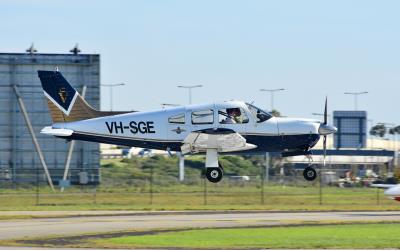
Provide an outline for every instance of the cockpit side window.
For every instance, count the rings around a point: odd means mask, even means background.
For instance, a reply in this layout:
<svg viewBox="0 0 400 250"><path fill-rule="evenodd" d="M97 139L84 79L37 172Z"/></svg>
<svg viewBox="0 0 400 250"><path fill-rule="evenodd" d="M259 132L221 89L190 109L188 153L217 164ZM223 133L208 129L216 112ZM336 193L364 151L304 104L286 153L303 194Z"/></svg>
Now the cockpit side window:
<svg viewBox="0 0 400 250"><path fill-rule="evenodd" d="M271 117L272 119L272 115L261 109L251 104L246 103L247 106L252 115L255 117L257 123L261 123L270 119Z"/></svg>
<svg viewBox="0 0 400 250"><path fill-rule="evenodd" d="M240 124L247 123L250 121L249 120L245 112L240 108L226 108L224 109L219 109L218 111L219 123L222 124Z"/></svg>
<svg viewBox="0 0 400 250"><path fill-rule="evenodd" d="M170 117L168 118L168 122L172 124L185 124L185 115L183 112L182 114L178 114Z"/></svg>

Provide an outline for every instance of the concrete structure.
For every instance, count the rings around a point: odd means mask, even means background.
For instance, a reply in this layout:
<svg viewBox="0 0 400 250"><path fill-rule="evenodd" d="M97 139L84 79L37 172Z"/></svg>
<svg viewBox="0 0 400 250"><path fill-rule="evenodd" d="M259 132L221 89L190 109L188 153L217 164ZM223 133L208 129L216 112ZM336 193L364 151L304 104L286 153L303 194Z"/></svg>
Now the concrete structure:
<svg viewBox="0 0 400 250"><path fill-rule="evenodd" d="M27 112L27 116L31 124L50 174L55 184L62 178L67 157L69 146L64 140L40 134L42 128L51 124L51 120L38 76L36 70L53 70L57 67L67 79L78 91L82 91L84 84L87 88L85 98L94 108L99 108L100 84L100 56L96 54L92 55L86 54L56 54L22 53L0 53L0 179L18 182L28 182L35 181L37 177L44 181L43 164L40 159L37 150L34 146L31 135L29 131L21 109L21 104L17 99L17 92L19 92ZM79 181L79 176L86 176L90 182L97 182L99 178L99 145L95 143L83 142L76 143L72 153L69 173L72 183Z"/></svg>

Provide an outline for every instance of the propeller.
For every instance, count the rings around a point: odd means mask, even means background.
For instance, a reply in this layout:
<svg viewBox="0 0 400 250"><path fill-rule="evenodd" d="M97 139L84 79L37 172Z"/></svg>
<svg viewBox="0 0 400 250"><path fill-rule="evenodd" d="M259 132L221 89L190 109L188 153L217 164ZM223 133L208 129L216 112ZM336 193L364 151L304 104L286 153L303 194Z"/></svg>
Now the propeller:
<svg viewBox="0 0 400 250"><path fill-rule="evenodd" d="M323 137L323 166L325 169L326 161L326 146L327 136L326 133ZM327 126L327 96L325 102L324 116L324 120L323 125Z"/></svg>
<svg viewBox="0 0 400 250"><path fill-rule="evenodd" d="M323 117L323 121L320 125L320 126L318 130L319 134L323 136L323 164L324 168L326 164L326 149L327 135L334 133L337 131L337 128L333 126L328 124L328 119L327 108L328 100L326 96L324 111Z"/></svg>

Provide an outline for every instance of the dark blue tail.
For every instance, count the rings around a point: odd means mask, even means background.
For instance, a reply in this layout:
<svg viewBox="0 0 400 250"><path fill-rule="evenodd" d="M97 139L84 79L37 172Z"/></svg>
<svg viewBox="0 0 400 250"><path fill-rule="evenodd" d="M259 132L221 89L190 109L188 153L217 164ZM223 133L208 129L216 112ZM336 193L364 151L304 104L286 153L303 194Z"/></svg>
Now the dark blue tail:
<svg viewBox="0 0 400 250"><path fill-rule="evenodd" d="M56 71L38 71L38 75L40 79L45 94L49 99L51 101L67 115L69 114L76 99L79 94L66 80L60 72Z"/></svg>
<svg viewBox="0 0 400 250"><path fill-rule="evenodd" d="M115 115L119 114L128 113L126 112L115 111L105 112L96 110L89 105L83 98L67 81L59 71L38 71L38 75L40 79L44 92L44 93L48 100L48 105L53 122L68 122L94 118L98 117Z"/></svg>

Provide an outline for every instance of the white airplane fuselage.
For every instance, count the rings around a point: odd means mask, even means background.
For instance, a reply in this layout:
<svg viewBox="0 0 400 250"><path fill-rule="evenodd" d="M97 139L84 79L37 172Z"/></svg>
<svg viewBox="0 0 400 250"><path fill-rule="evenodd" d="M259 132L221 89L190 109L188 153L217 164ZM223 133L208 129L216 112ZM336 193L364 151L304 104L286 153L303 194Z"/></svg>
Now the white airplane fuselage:
<svg viewBox="0 0 400 250"><path fill-rule="evenodd" d="M385 190L384 194L392 199L397 200L395 201L400 201L400 184L398 185L394 185L386 190Z"/></svg>
<svg viewBox="0 0 400 250"><path fill-rule="evenodd" d="M146 112L136 112L64 123L56 123L52 125L52 129L65 129L74 131L69 139L93 141L105 143L124 145L166 150L179 151L183 141L191 132L209 129L218 130L225 129L235 131L244 137L247 142L257 146L249 151L305 151L313 147L318 141L320 137L319 132L320 122L311 120L275 117L271 117L263 122L256 122L257 118L249 110L249 104L239 101L224 102L200 105L193 105L169 108ZM222 124L218 110L226 110L228 108L240 108L248 119L245 123ZM196 122L192 119L193 112L201 112L208 111L213 115L205 122ZM183 119L176 121L170 119L182 115Z"/></svg>

